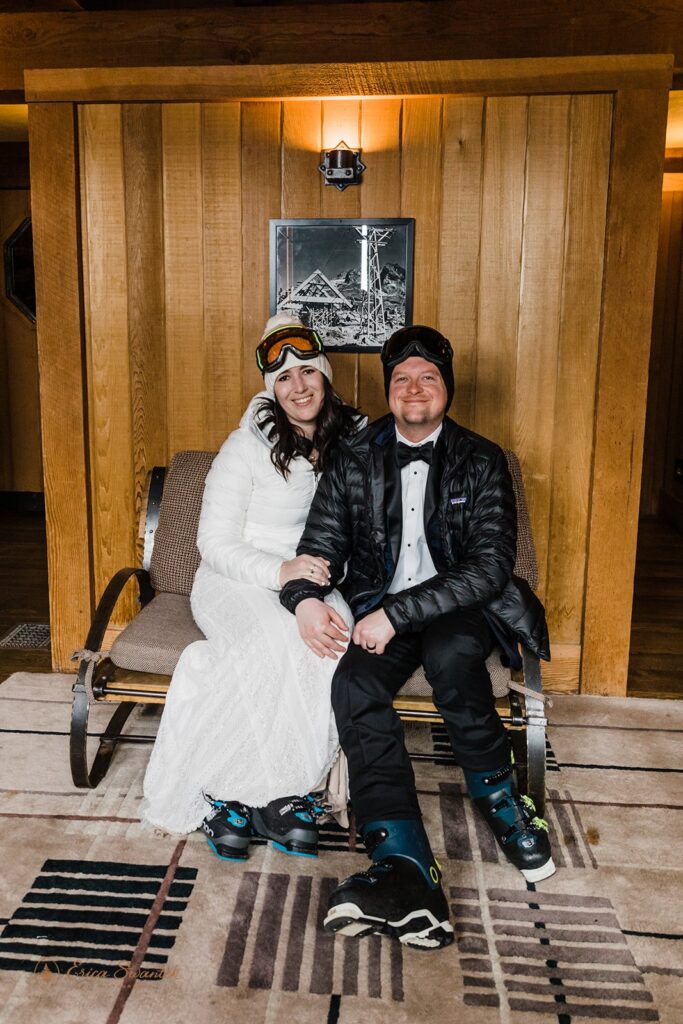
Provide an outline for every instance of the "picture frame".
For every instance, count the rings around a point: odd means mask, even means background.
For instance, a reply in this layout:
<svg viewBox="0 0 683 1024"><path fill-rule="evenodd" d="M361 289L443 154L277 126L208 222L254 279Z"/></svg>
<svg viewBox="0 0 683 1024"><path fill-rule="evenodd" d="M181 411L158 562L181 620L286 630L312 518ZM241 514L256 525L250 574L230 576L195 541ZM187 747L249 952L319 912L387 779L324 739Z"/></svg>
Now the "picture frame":
<svg viewBox="0 0 683 1024"><path fill-rule="evenodd" d="M394 331L412 322L414 235L414 218L354 218L350 219L274 219L270 221L270 314L290 312L318 331L329 351L348 352L376 352Z"/></svg>

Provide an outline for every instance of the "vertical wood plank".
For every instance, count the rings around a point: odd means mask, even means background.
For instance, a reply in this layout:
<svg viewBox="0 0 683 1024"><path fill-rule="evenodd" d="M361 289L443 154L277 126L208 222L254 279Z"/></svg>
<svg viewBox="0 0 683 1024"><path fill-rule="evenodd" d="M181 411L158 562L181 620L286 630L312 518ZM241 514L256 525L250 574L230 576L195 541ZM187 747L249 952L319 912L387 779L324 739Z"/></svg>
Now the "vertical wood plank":
<svg viewBox="0 0 683 1024"><path fill-rule="evenodd" d="M287 100L282 103L282 184L281 217L286 218L316 218L321 216L321 192L324 187L322 176L317 169L322 147L322 105L320 101L307 101Z"/></svg>
<svg viewBox="0 0 683 1024"><path fill-rule="evenodd" d="M553 427L555 408L559 330L565 232L570 100L568 96L537 96L529 99L526 183L515 388L513 394L514 412L514 449L525 472L525 484L539 568L539 594L544 597L547 572L550 508L550 487L554 456L560 456L553 448Z"/></svg>
<svg viewBox="0 0 683 1024"><path fill-rule="evenodd" d="M486 99L485 120L481 245L479 290L475 412L475 430L505 447L512 447L514 424L514 391L516 380L517 337L519 304L528 104L528 97L490 97Z"/></svg>
<svg viewBox="0 0 683 1024"><path fill-rule="evenodd" d="M368 166L363 176L363 183L360 190L361 217L401 217L401 125L402 103L400 99L369 99L361 102L361 141L363 160ZM358 386L357 405L372 420L386 413L387 407L384 390L382 366L378 352L358 354Z"/></svg>
<svg viewBox="0 0 683 1024"><path fill-rule="evenodd" d="M281 104L259 102L242 104L242 149L241 153L242 203L242 253L243 271L242 314L244 361L242 403L243 407L263 386L262 377L255 363L254 353L269 315L269 220L281 216Z"/></svg>
<svg viewBox="0 0 683 1024"><path fill-rule="evenodd" d="M608 211L602 321L586 589L585 629L582 656L582 692L618 695L626 694L645 410L647 391L647 375L668 98L667 90L623 89L615 97L611 186Z"/></svg>
<svg viewBox="0 0 683 1024"><path fill-rule="evenodd" d="M545 602L553 645L580 643L583 624L583 604L597 367L607 195L609 180L612 98L609 94L572 96L570 120L570 146L567 195L567 216L559 344L557 355L557 391L553 437L553 455L548 567Z"/></svg>
<svg viewBox="0 0 683 1024"><path fill-rule="evenodd" d="M281 217L286 218L319 218L321 214L323 179L317 169L322 147L322 105L320 101L306 101L286 100L282 106L282 182ZM335 374L333 385L338 388L339 384Z"/></svg>
<svg viewBox="0 0 683 1024"><path fill-rule="evenodd" d="M343 199L351 189L342 194L326 186L317 169L322 149L323 121L327 117L327 135L336 142L346 134L351 138L358 138L355 125L358 103L344 104L337 115L336 104L331 102L324 105L318 101L287 101L283 102L282 176L282 216L286 218L332 216L359 216L358 197L353 195ZM357 357L354 353L328 353L334 376L334 387L346 401L355 402ZM341 201L347 212L336 208Z"/></svg>
<svg viewBox="0 0 683 1024"><path fill-rule="evenodd" d="M132 443L134 474L135 522L139 521L147 473L156 465L166 465L168 460L166 420L167 408L164 288L163 187L161 111L160 104L125 104L122 109L128 313L128 327L132 418Z"/></svg>
<svg viewBox="0 0 683 1024"><path fill-rule="evenodd" d="M7 284L3 266L0 270L3 299L0 308L0 366L4 367L5 377L4 401L0 413L2 424L0 428L0 465L5 464L5 486L0 482L0 489L16 491L39 492L43 489L42 478L37 342L35 324L5 296ZM30 214L30 191L26 189L0 190L0 245L4 243Z"/></svg>
<svg viewBox="0 0 683 1024"><path fill-rule="evenodd" d="M322 103L322 149L330 149L342 140L352 149L359 148L361 141L361 103L357 100L327 100ZM335 188L323 184L321 194L321 216L328 218L359 218L361 211L360 187L351 187L342 192ZM358 377L360 356L356 353L338 353L330 355L330 362L333 368L335 389L348 402L355 405L358 401Z"/></svg>
<svg viewBox="0 0 683 1024"><path fill-rule="evenodd" d="M415 257L413 323L435 326L438 312L439 268L439 246L441 193L442 99L438 97L404 99L403 107L402 148L401 215L415 218Z"/></svg>
<svg viewBox="0 0 683 1024"><path fill-rule="evenodd" d="M83 170L85 183L83 204L87 234L87 246L84 251L84 273L87 277L89 305L87 348L91 484L93 519L93 564L96 595L101 595L112 576L123 566L135 563L134 475L128 328L128 287L122 140L121 106L92 104L80 107ZM131 594L126 594L117 607L115 621L126 621L135 613Z"/></svg>
<svg viewBox="0 0 683 1024"><path fill-rule="evenodd" d="M31 161L32 209L36 282L38 351L40 378L40 402L46 513L48 567L53 669L60 671L75 671L70 652L84 644L94 607L91 571L91 528L89 519L84 400L85 385L79 259L79 211L77 169L77 132L73 105L69 103L30 104L29 109L29 142Z"/></svg>
<svg viewBox="0 0 683 1024"><path fill-rule="evenodd" d="M207 432L207 359L204 332L204 297L201 117L200 105L195 103L162 104L164 206L165 304L167 379L168 457L183 449L204 449Z"/></svg>
<svg viewBox="0 0 683 1024"><path fill-rule="evenodd" d="M451 414L457 421L470 428L474 426L475 401L479 264L481 237L482 147L484 107L483 97L444 97L443 136L442 197L439 269L438 327L452 342L454 350L455 396Z"/></svg>
<svg viewBox="0 0 683 1024"><path fill-rule="evenodd" d="M242 403L243 352L242 341L241 183L240 134L240 103L209 103L202 106L203 229L204 301L204 337L206 357L206 419L204 446L210 450L217 450L229 432L237 426L243 410Z"/></svg>

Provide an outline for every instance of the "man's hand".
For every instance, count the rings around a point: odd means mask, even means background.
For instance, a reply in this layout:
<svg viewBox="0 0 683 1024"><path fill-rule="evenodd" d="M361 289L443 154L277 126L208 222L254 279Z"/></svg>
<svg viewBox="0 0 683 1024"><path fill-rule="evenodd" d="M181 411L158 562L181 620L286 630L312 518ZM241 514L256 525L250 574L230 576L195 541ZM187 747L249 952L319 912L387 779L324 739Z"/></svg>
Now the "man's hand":
<svg viewBox="0 0 683 1024"><path fill-rule="evenodd" d="M300 635L306 645L321 658L328 657L337 660L337 652L344 653L348 639L348 629L344 620L335 610L317 598L308 598L298 603L295 613Z"/></svg>
<svg viewBox="0 0 683 1024"><path fill-rule="evenodd" d="M390 640L394 637L396 632L384 610L379 609L360 620L356 625L352 636L353 642L362 647L370 653L382 654Z"/></svg>

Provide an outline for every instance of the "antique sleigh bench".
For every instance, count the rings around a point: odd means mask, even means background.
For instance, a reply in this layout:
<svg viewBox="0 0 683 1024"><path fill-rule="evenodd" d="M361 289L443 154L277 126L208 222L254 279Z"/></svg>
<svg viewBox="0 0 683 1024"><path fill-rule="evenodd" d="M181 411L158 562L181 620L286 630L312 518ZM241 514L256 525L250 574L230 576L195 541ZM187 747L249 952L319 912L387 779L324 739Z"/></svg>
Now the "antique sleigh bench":
<svg viewBox="0 0 683 1024"><path fill-rule="evenodd" d="M80 666L74 687L70 739L71 772L76 787L95 788L106 772L118 743L128 740L121 730L136 704L164 703L174 667L186 645L205 638L192 618L189 595L200 559L196 539L205 480L215 453L186 451L176 454L167 469L158 466L149 475L141 529L144 540L143 568L124 568L115 574L102 595L83 650L73 653ZM521 788L533 798L539 814L543 813L545 793L545 715L539 659L524 649L522 673L515 673L503 666L498 648L487 661L501 718L510 732ZM533 589L537 584L537 567L521 471L516 455L506 452L517 500L518 538L515 572L526 579ZM420 668L401 690L394 704L398 713L405 721L443 722L431 700L431 691ZM137 580L141 610L116 638L109 651L100 650L118 598L132 576ZM92 765L89 769L86 748L90 702L117 702L117 707L101 737ZM413 754L414 759L451 760L450 754Z"/></svg>

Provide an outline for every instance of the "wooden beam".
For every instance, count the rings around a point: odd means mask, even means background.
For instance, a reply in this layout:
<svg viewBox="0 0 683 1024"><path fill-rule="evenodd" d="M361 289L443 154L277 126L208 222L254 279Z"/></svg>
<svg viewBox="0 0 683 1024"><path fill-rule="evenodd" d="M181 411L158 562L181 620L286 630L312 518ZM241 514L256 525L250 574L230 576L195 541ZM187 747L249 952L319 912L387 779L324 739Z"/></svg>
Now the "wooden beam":
<svg viewBox="0 0 683 1024"><path fill-rule="evenodd" d="M557 363L557 394L552 432L553 460L550 483L549 554L544 601L552 638L552 666L557 667L558 647L583 635L585 577L594 430L594 411L599 347L611 142L612 94L572 96L570 114L570 144L567 183L567 205ZM580 650L576 657L576 678L577 684Z"/></svg>
<svg viewBox="0 0 683 1024"><path fill-rule="evenodd" d="M87 336L88 430L95 597L99 600L111 578L123 566L136 564L135 530L131 518L134 505L134 482L133 405L131 395L125 188L122 146L122 117L119 105L92 105L79 109L80 158L85 185L82 191L82 225L83 271L88 299ZM128 621L135 613L135 598L129 586L117 607L115 621Z"/></svg>
<svg viewBox="0 0 683 1024"><path fill-rule="evenodd" d="M21 90L25 68L142 66L283 63L492 58L659 53L674 53L676 67L683 68L683 7L668 0L635 0L627 5L621 0L573 0L570 9L536 0L520 0L512 8L502 0L449 2L435 1L407 3L326 3L321 6L292 4L264 9L246 6L188 11L175 15L163 10L7 14L0 16L0 90Z"/></svg>
<svg viewBox="0 0 683 1024"><path fill-rule="evenodd" d="M665 91L637 90L617 93L614 106L612 167L607 226L602 321L599 361L589 539L581 689L584 693L626 696L649 358L651 319L657 253L668 95Z"/></svg>
<svg viewBox="0 0 683 1024"><path fill-rule="evenodd" d="M345 63L156 67L96 67L25 71L26 101L124 102L129 101L159 101L278 100L284 97L311 98L364 96L435 95L447 93L520 94L612 91L624 86L631 88L670 88L673 60L669 54L644 56L541 58L504 60L438 61L400 61L389 63Z"/></svg>
<svg viewBox="0 0 683 1024"><path fill-rule="evenodd" d="M70 653L85 642L93 611L92 557L87 474L82 300L79 251L79 206L77 171L77 137L74 108L66 104L32 105L29 115L29 139L32 170L32 207L37 309L37 326L40 381L42 441L46 511L52 659L54 670L71 671Z"/></svg>
<svg viewBox="0 0 683 1024"><path fill-rule="evenodd" d="M163 187L161 108L158 104L130 104L122 108L122 133L124 185L126 258L128 302L128 331L130 354L130 375L135 496L135 513L139 518L146 499L147 473L154 465L168 465L166 426L167 393L166 386L165 286L163 270ZM138 539L138 556L142 555L142 544Z"/></svg>
<svg viewBox="0 0 683 1024"><path fill-rule="evenodd" d="M550 663L542 662L541 669L544 693L579 693L581 649L580 643L556 643L552 642L552 659Z"/></svg>

